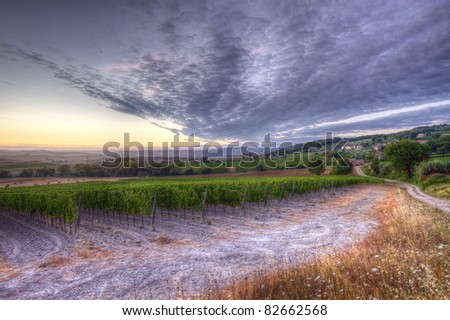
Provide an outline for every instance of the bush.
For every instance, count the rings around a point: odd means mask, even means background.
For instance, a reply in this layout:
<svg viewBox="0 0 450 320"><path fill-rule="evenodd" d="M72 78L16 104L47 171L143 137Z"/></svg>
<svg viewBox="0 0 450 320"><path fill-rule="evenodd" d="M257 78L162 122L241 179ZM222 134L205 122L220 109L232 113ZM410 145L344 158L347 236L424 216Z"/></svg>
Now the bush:
<svg viewBox="0 0 450 320"><path fill-rule="evenodd" d="M347 163L335 161L333 164L332 170L331 173L333 175L342 175L351 174L353 171L353 165L351 162L347 162Z"/></svg>
<svg viewBox="0 0 450 320"><path fill-rule="evenodd" d="M435 175L431 176L423 182L423 186L426 187L428 187L432 185L441 184L445 184L450 183L450 177L447 176L443 174L437 174L439 175Z"/></svg>
<svg viewBox="0 0 450 320"><path fill-rule="evenodd" d="M290 169L294 169L292 168L299 169L303 169L307 167L304 164L293 161L289 161L291 162L286 162L286 167Z"/></svg>
<svg viewBox="0 0 450 320"><path fill-rule="evenodd" d="M370 166L371 170L375 173L374 174L378 175L380 172L380 162L378 158L373 158Z"/></svg>
<svg viewBox="0 0 450 320"><path fill-rule="evenodd" d="M223 173L227 172L227 168L224 166L219 166L221 167L212 168L212 171L215 173Z"/></svg>
<svg viewBox="0 0 450 320"><path fill-rule="evenodd" d="M322 175L325 170L325 161L318 156L316 155L314 156L313 156L309 159L305 159L309 172L315 174L319 176Z"/></svg>
<svg viewBox="0 0 450 320"><path fill-rule="evenodd" d="M381 162L380 165L380 174L384 176L390 175L392 173L392 169L390 163L388 162Z"/></svg>
<svg viewBox="0 0 450 320"><path fill-rule="evenodd" d="M429 175L435 173L446 174L450 174L450 161L444 160L440 160L438 161L432 161L421 163L416 170L417 174L421 177L427 175Z"/></svg>
<svg viewBox="0 0 450 320"><path fill-rule="evenodd" d="M204 167L199 171L203 174L209 174L213 172L214 171L210 168L208 167Z"/></svg>

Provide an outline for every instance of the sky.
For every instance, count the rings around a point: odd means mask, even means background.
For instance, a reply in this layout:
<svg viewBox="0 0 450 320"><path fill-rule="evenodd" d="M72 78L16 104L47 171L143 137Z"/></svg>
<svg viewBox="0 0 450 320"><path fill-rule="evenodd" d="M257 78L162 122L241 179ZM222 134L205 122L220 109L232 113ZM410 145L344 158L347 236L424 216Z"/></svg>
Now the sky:
<svg viewBox="0 0 450 320"><path fill-rule="evenodd" d="M14 1L3 2L0 16L0 146L33 146L98 147L109 141L122 141L125 131L140 143L171 141L177 131L185 136L192 133L204 141L260 141L269 131L277 141L302 142L324 137L325 130L341 136L394 132L419 126L450 122L450 0L362 1L233 1L170 1Z"/></svg>

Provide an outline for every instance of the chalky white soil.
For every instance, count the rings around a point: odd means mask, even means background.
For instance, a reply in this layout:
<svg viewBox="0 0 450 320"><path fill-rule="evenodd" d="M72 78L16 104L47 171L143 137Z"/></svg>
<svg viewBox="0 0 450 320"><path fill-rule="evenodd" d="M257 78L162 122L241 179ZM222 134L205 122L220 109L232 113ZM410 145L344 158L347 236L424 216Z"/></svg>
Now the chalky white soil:
<svg viewBox="0 0 450 320"><path fill-rule="evenodd" d="M0 212L0 299L164 299L187 298L204 292L209 288L220 287L255 273L264 273L286 265L303 263L316 256L343 249L359 241L376 228L377 224L370 215L376 205L385 198L391 187L376 185L363 185L329 190L298 196L280 203L273 199L267 208L246 205L245 210L218 207L207 210L206 223L201 224L198 211L192 220L192 212L182 212L160 215L159 210L156 219L156 231L151 231L150 221L146 219L142 228L142 220L130 218L128 226L124 216L118 222L118 217L84 214L78 235L72 236L9 212Z"/></svg>

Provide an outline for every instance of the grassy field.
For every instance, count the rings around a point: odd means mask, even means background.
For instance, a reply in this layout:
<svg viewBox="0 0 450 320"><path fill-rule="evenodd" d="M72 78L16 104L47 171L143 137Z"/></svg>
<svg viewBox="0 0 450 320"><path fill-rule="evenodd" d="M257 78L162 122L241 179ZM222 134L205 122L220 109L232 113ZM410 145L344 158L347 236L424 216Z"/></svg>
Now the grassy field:
<svg viewBox="0 0 450 320"><path fill-rule="evenodd" d="M411 198L401 191L393 189L388 199L374 210L373 217L382 223L377 232L345 252L328 255L297 267L281 267L267 275L256 276L234 284L223 290L211 290L205 294L204 298L213 299L371 299L450 299L449 283L450 253L450 215L433 209Z"/></svg>
<svg viewBox="0 0 450 320"><path fill-rule="evenodd" d="M426 180L421 183L421 185L427 193L442 198L446 199L450 199L450 175L440 174L434 174L429 176Z"/></svg>

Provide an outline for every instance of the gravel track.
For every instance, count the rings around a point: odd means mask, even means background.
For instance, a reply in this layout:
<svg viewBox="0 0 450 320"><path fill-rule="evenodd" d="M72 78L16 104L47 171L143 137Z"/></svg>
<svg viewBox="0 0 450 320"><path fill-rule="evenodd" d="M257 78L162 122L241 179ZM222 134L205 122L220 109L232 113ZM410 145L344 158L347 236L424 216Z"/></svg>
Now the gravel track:
<svg viewBox="0 0 450 320"><path fill-rule="evenodd" d="M377 185L363 185L328 190L294 197L287 202L272 201L267 210L249 205L244 212L227 208L217 208L217 215L211 207L207 215L207 224L199 224L198 213L194 222L188 212L186 219L157 215L156 232L151 231L147 219L143 230L140 226L141 220L136 220L136 227L125 223L119 224L117 219L106 221L100 216L84 215L78 236L70 237L58 231L20 217L12 218L10 213L0 213L1 254L15 267L0 277L0 299L163 299L186 298L216 286L220 287L253 274L262 273L287 265L303 263L319 255L342 249L362 239L379 224L370 215L374 207L394 188Z"/></svg>
<svg viewBox="0 0 450 320"><path fill-rule="evenodd" d="M387 179L383 179L386 183L397 185L401 187L406 189L409 195L418 200L426 203L437 209L445 211L450 213L450 201L436 198L425 193L418 187L414 185L407 183L399 181ZM363 173L361 167L355 167L355 171L357 175L364 176L368 176Z"/></svg>

